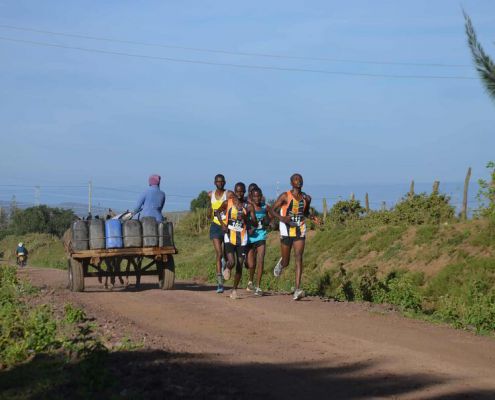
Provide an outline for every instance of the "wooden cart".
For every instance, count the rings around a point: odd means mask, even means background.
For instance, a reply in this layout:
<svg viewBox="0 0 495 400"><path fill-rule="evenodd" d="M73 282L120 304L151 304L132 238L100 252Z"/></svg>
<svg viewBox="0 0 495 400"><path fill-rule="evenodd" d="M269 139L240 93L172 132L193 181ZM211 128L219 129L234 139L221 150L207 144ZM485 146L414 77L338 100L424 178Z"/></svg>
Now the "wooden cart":
<svg viewBox="0 0 495 400"><path fill-rule="evenodd" d="M80 292L84 291L84 277L112 278L112 285L116 277L123 283L122 277L125 272L127 283L128 276L136 276L136 286L140 285L140 277L144 275L157 275L159 288L166 290L172 289L175 281L175 267L173 255L177 253L177 249L173 246L165 247L152 247L87 250L75 251L69 248L68 271L69 287L71 291ZM121 265L124 260L128 262L124 273L121 269Z"/></svg>

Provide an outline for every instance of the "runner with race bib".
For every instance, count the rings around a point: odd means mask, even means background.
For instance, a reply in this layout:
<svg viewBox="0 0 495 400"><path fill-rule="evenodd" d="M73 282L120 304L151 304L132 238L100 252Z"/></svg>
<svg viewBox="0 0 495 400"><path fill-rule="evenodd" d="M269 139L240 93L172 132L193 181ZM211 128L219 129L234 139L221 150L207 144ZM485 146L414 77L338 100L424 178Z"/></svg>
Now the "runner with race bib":
<svg viewBox="0 0 495 400"><path fill-rule="evenodd" d="M246 258L248 239L248 213L253 221L257 223L253 207L246 202L244 197L246 189L244 183L240 182L235 185L233 198L224 201L215 213L218 218L222 212L225 213L225 219L219 218L224 234L224 243L227 259L223 274L225 280L230 280L231 271L235 265L236 269L233 288L230 296L233 300L237 298L237 288L242 276L242 269Z"/></svg>
<svg viewBox="0 0 495 400"><path fill-rule="evenodd" d="M249 232L247 262L249 270L249 279L246 290L253 291L255 295L262 296L263 292L261 288L261 281L264 265L264 260L266 248L267 226L269 222L268 211L271 207L265 203L261 189L256 186L249 195L257 220L256 224L250 223L252 228ZM257 267L257 273L256 286L252 285Z"/></svg>
<svg viewBox="0 0 495 400"><path fill-rule="evenodd" d="M305 246L306 228L306 219L309 215L311 201L311 197L302 191L303 179L300 174L293 174L290 178L292 189L280 195L270 212L271 216L279 219L280 223L281 251L281 257L279 261L276 265L273 272L276 277L280 276L282 270L288 266L290 259L290 252L293 247L296 267L296 275L295 290L293 300L299 300L304 297L305 293L300 287L303 268L303 255ZM280 209L280 215L274 211Z"/></svg>

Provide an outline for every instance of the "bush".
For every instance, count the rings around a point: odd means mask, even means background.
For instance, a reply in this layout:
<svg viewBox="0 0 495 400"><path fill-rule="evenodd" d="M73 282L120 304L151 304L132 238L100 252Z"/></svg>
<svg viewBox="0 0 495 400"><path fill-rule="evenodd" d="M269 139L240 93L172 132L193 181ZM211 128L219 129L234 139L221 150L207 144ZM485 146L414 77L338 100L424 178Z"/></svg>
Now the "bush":
<svg viewBox="0 0 495 400"><path fill-rule="evenodd" d="M491 161L487 163L486 167L490 172L490 182L483 179L478 180L479 189L477 194L477 198L479 202L479 207L476 211L476 215L489 218L491 221L495 221L495 187L492 182L495 182L495 162Z"/></svg>
<svg viewBox="0 0 495 400"><path fill-rule="evenodd" d="M71 222L77 218L72 210L53 208L43 205L40 206L32 207L22 210L17 210L13 215L9 228L17 235L23 235L29 233L46 233L62 237L63 233L70 227Z"/></svg>
<svg viewBox="0 0 495 400"><path fill-rule="evenodd" d="M56 337L57 324L48 305L43 305L30 309L21 301L21 297L29 293L33 293L32 287L18 280L16 276L16 267L0 266L0 364L11 365L26 359L30 354L56 348L60 345Z"/></svg>
<svg viewBox="0 0 495 400"><path fill-rule="evenodd" d="M450 199L447 195L434 193L430 194L423 193L412 196L406 196L394 207L393 211L396 222L410 225L437 224L452 220L455 214L455 208L449 204Z"/></svg>
<svg viewBox="0 0 495 400"><path fill-rule="evenodd" d="M350 301L354 300L354 292L350 278L346 270L342 266L338 269L333 269L325 272L318 282L318 292L321 296L333 298L340 301Z"/></svg>
<svg viewBox="0 0 495 400"><path fill-rule="evenodd" d="M366 265L357 271L356 286L357 287L356 294L356 299L364 301L372 302L384 298L384 294L387 287L379 280L377 274L379 269L375 266L370 266Z"/></svg>
<svg viewBox="0 0 495 400"><path fill-rule="evenodd" d="M382 301L398 306L404 311L409 311L418 312L422 310L422 295L420 288L422 281L422 277L409 272L401 271L393 271L385 278L385 284L384 299L375 299Z"/></svg>
<svg viewBox="0 0 495 400"><path fill-rule="evenodd" d="M334 223L343 224L351 220L355 220L359 218L365 211L358 200L342 200L333 205L329 213L329 220Z"/></svg>
<svg viewBox="0 0 495 400"><path fill-rule="evenodd" d="M426 290L426 294L434 304L434 317L453 324L458 327L473 328L480 332L491 331L495 330L495 264L493 259L471 259L460 263L447 266L431 280Z"/></svg>
<svg viewBox="0 0 495 400"><path fill-rule="evenodd" d="M386 225L415 225L430 224L435 225L452 220L455 215L455 208L449 204L450 199L447 195L435 193L429 194L423 193L411 196L407 195L402 198L391 210L370 211L366 213L358 200L347 200L337 202L331 209L329 213L329 220L331 224L359 225L367 228Z"/></svg>
<svg viewBox="0 0 495 400"><path fill-rule="evenodd" d="M198 196L198 197L192 200L190 204L190 211L194 211L198 209L206 209L209 207L210 203L210 198L207 192L205 191L201 191Z"/></svg>

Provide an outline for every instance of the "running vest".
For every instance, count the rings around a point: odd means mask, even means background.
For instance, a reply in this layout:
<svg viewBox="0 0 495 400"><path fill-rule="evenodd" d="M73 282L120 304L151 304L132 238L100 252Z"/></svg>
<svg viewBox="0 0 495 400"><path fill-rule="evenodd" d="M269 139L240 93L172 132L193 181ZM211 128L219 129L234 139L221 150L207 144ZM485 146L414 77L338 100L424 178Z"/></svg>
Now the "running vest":
<svg viewBox="0 0 495 400"><path fill-rule="evenodd" d="M222 204L227 198L227 191L225 190L222 196L219 200L216 199L215 194L216 190L215 190L211 192L210 201L211 201L212 217L213 217L212 222L220 226L221 225L218 219L215 215L215 211L219 209ZM223 212L222 215L223 217Z"/></svg>
<svg viewBox="0 0 495 400"><path fill-rule="evenodd" d="M224 243L230 243L237 246L246 246L248 239L247 228L245 220L243 217L247 215L247 204L245 203L238 209L234 204L234 199L229 199L227 204L226 219L228 230L224 237Z"/></svg>
<svg viewBox="0 0 495 400"><path fill-rule="evenodd" d="M257 224L253 233L249 236L249 240L248 238L249 243L253 243L261 241L266 240L267 232L263 224L265 218L267 214L266 208L266 204L262 202L260 211L255 209L255 215L257 220Z"/></svg>
<svg viewBox="0 0 495 400"><path fill-rule="evenodd" d="M288 224L280 221L280 235L286 237L294 237L296 238L305 237L306 231L306 226L304 212L306 205L306 201L303 197L301 200L297 201L290 190L286 192L287 196L287 204L281 207L280 211L280 215L285 216L289 216L292 221Z"/></svg>

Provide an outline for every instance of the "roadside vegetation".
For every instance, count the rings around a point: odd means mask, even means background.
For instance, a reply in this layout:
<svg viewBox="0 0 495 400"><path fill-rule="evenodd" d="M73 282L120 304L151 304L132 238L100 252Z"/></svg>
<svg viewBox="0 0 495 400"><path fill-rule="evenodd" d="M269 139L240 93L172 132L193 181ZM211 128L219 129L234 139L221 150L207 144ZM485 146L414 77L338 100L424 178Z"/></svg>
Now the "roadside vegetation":
<svg viewBox="0 0 495 400"><path fill-rule="evenodd" d="M69 393L66 390L56 394L52 388L70 384L72 398L84 398L99 390L105 390L110 381L104 363L107 354L111 349L104 342L102 337L97 333L95 324L87 318L85 312L69 303L62 310L58 310L47 304L39 290L33 287L28 283L18 278L15 267L1 264L0 269L0 371L5 370L0 375L0 390L5 398L14 399L40 398L41 394L52 391L51 398L61 398ZM35 384L25 385L26 380Z"/></svg>

